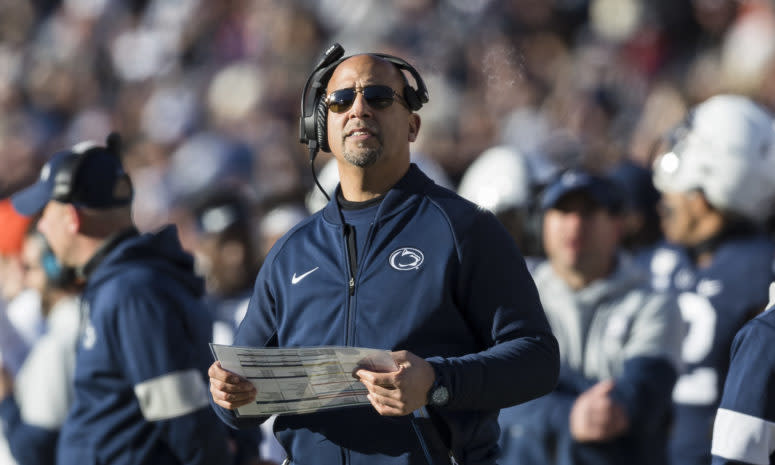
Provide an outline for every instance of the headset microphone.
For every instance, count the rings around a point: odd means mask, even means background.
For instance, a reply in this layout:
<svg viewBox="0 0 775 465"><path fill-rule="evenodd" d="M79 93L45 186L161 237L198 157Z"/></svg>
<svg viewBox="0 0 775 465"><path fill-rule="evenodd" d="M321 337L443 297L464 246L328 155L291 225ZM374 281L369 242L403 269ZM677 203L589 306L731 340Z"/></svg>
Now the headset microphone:
<svg viewBox="0 0 775 465"><path fill-rule="evenodd" d="M300 124L300 142L308 145L310 161L310 166L314 180L317 186L328 200L331 199L320 184L314 169L314 160L320 148L318 143L317 136L313 137L307 136L310 134L316 134L315 122L317 109L315 104L316 98L309 99L307 94L311 91L313 94L317 95L321 86L325 83L320 79L321 74L325 72L329 66L341 58L344 54L344 48L338 43L333 43L324 53L324 55L317 65L305 84L302 97Z"/></svg>

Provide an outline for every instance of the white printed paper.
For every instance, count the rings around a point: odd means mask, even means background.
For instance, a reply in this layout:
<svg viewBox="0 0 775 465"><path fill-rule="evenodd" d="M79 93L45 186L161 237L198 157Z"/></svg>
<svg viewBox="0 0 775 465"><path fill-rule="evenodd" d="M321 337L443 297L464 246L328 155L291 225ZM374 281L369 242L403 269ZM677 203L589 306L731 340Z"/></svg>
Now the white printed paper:
<svg viewBox="0 0 775 465"><path fill-rule="evenodd" d="M239 416L258 416L306 413L327 409L369 404L367 397L368 392L363 384L352 375L359 368L380 372L390 372L398 369L388 350L331 346L295 348L255 348L210 344L212 351L223 368L247 379L256 387L257 395L255 402L236 409Z"/></svg>

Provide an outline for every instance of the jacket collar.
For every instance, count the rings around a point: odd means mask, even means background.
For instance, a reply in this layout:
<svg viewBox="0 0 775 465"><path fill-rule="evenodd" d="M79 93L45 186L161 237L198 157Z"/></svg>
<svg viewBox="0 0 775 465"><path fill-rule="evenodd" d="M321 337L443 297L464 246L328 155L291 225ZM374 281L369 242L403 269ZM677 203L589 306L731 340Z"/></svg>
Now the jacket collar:
<svg viewBox="0 0 775 465"><path fill-rule="evenodd" d="M417 202L421 197L424 194L436 184L429 178L412 162L407 172L386 194L376 214L376 222L399 212ZM338 184L336 191L327 205L325 206L322 214L325 221L340 226L344 223L337 200L337 194L340 188Z"/></svg>

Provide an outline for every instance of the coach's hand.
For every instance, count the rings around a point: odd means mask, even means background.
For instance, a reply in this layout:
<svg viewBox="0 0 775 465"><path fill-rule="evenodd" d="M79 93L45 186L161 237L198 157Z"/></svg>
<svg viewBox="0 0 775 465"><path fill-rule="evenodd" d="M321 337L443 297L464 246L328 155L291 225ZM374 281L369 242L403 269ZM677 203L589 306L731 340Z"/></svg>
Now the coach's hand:
<svg viewBox="0 0 775 465"><path fill-rule="evenodd" d="M390 353L398 367L397 371L385 373L374 372L363 369L356 370L355 374L369 391L368 397L372 405L380 415L389 416L398 416L407 415L426 404L428 392L433 384L435 376L432 366L425 360L407 351L399 351Z"/></svg>
<svg viewBox="0 0 775 465"><path fill-rule="evenodd" d="M228 371L222 368L219 361L215 361L209 368L208 373L210 380L210 391L214 401L218 405L227 409L232 410L251 403L255 400L257 393L255 388L251 382L234 373Z"/></svg>

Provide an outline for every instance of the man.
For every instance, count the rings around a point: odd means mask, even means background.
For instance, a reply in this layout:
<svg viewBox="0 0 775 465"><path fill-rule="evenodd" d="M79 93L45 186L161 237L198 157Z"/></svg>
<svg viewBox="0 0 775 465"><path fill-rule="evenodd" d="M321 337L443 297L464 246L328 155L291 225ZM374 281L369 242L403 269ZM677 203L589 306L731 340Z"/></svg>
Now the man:
<svg viewBox="0 0 775 465"><path fill-rule="evenodd" d="M229 190L214 190L205 192L188 206L192 220L193 238L191 247L198 273L204 278L206 290L205 302L214 319L214 333L213 342L220 344L232 344L236 329L244 316L252 290L252 285L260 265L260 257L254 237L255 230L251 207L247 198L243 194Z"/></svg>
<svg viewBox="0 0 775 465"><path fill-rule="evenodd" d="M732 345L730 366L721 401L714 423L712 445L713 465L751 464L758 465L775 464L775 442L770 440L775 432L775 411L772 403L773 395L771 386L775 380L775 346L771 343L775 337L775 282L770 287L770 298L769 309L745 325L736 335Z"/></svg>
<svg viewBox="0 0 775 465"><path fill-rule="evenodd" d="M8 371L0 368L0 416L4 423L11 452L19 465L51 465L55 463L57 438L73 398L73 374L75 367L75 352L80 318L78 303L78 286L72 269L61 266L42 235L31 229L24 241L21 258L24 269L24 283L27 288L35 290L40 297L42 314L46 321L45 331L32 347L29 354L15 377Z"/></svg>
<svg viewBox="0 0 775 465"><path fill-rule="evenodd" d="M325 105L325 140L339 163L340 184L327 206L289 231L271 251L259 273L248 311L236 336L235 345L288 347L334 345L361 346L390 350L399 370L387 373L358 370L355 374L369 391L371 406L278 417L273 428L293 463L408 464L443 463L494 464L497 456L498 409L543 395L555 385L558 367L558 351L530 276L510 236L492 215L433 183L409 159L409 143L416 139L420 126L418 90L408 85L401 69L410 66L396 57L363 53L331 63L323 73L319 97ZM212 395L219 417L234 427L255 427L265 419L236 417L234 409L252 402L256 395L251 383L222 369L216 361L210 369ZM411 414L425 405L437 427L416 435ZM430 432L435 430L444 447L433 447Z"/></svg>
<svg viewBox="0 0 775 465"><path fill-rule="evenodd" d="M205 304L214 319L213 342L217 344L232 344L237 327L244 317L252 291L252 285L261 262L254 235L255 231L252 205L248 197L239 190L219 187L201 192L198 196L190 198L186 206L191 219L190 246L195 259L196 271L204 278L206 290ZM262 424L262 434L258 435L250 431L240 431L230 430L230 434L235 440L238 462L242 463L255 458L260 454L263 465L280 464L284 458L270 428L271 421Z"/></svg>
<svg viewBox="0 0 775 465"><path fill-rule="evenodd" d="M502 145L488 148L478 156L464 172L457 191L461 196L492 212L502 222L517 244L521 253L531 261L531 257L540 257L542 253L536 225L537 210L534 192L536 188L530 169L527 157L513 147Z"/></svg>
<svg viewBox="0 0 775 465"><path fill-rule="evenodd" d="M772 279L772 264L775 248L762 232L762 225L770 215L775 197L775 133L772 116L746 97L719 94L694 108L686 122L676 133L675 142L668 152L656 159L654 167L654 184L662 193L660 212L663 231L668 242L655 250L648 261L655 289L677 292L680 310L688 326L682 349L684 370L678 380L673 394L676 416L670 447L672 463L692 465L710 464L712 428L728 369L730 345L735 334L743 324L764 309L768 299L767 288Z"/></svg>
<svg viewBox="0 0 775 465"><path fill-rule="evenodd" d="M542 233L547 259L533 270L535 281L562 355L559 385L551 394L502 412L504 463L535 464L665 464L672 389L677 375L676 366L680 344L680 318L675 301L649 290L648 275L622 252L624 197L612 180L580 170L570 170L546 188L541 205L544 212Z"/></svg>
<svg viewBox="0 0 775 465"><path fill-rule="evenodd" d="M130 464L214 464L229 463L226 434L207 405L205 372L210 358L207 345L212 331L212 321L200 300L203 290L202 281L193 273L193 259L182 251L174 228L168 227L155 234L139 234L131 220L132 185L120 162L118 134L111 134L105 147L87 143L59 152L43 167L38 182L13 197L14 207L23 214L32 215L42 210L38 227L63 265L74 267L86 284L82 294L83 330L77 350L74 380L75 399L60 434L56 462L63 464L90 463Z"/></svg>

